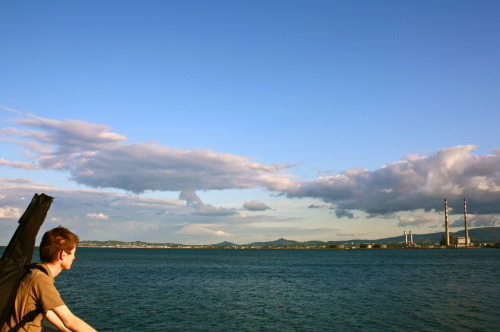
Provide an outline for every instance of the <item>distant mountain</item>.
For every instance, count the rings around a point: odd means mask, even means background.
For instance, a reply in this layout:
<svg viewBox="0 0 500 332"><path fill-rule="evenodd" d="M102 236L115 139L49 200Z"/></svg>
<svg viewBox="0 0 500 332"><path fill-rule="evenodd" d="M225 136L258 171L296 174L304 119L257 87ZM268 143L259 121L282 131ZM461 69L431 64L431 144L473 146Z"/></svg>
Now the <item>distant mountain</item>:
<svg viewBox="0 0 500 332"><path fill-rule="evenodd" d="M282 238L274 241L262 242L256 242L247 244L251 246L296 246L300 244L304 244L317 245L322 244L324 245L350 243L383 243L404 242L404 234L394 237L378 239L374 240L360 239L337 241L315 241L299 242ZM481 228L469 229L469 236L473 243L484 242L500 242L500 227L485 227ZM445 232L437 232L439 233L417 234L413 234L413 238L414 242L440 242ZM456 232L450 232L451 235L460 236L464 236L465 231L463 230ZM409 235L407 240L410 240Z"/></svg>
<svg viewBox="0 0 500 332"><path fill-rule="evenodd" d="M500 242L500 227L485 227L481 228L474 228L468 230L471 241L476 243L479 242ZM413 234L413 238L414 242L437 242L441 241L442 237L446 232L437 232L439 233L417 234ZM378 242L382 243L399 242L404 241L404 235L400 235L402 236L380 239L372 242ZM465 229L457 232L450 232L450 236L451 235L462 237L465 236Z"/></svg>
<svg viewBox="0 0 500 332"><path fill-rule="evenodd" d="M291 240L283 239L285 238L281 238L279 239L274 241L264 242L256 242L248 244L248 245L255 246L292 246L302 243L300 242Z"/></svg>
<svg viewBox="0 0 500 332"><path fill-rule="evenodd" d="M232 246L237 245L231 242L225 241L220 243L214 244L212 245L214 246Z"/></svg>
<svg viewBox="0 0 500 332"><path fill-rule="evenodd" d="M180 246L180 244L172 243L153 243L141 241L118 241L114 240L102 241L96 241L84 240L79 242L79 247L137 247L160 246Z"/></svg>
<svg viewBox="0 0 500 332"><path fill-rule="evenodd" d="M393 243L404 242L404 235L402 234L399 236L374 240L362 239L358 239L338 241L310 241L302 242L281 238L275 241L261 242L255 242L247 244L247 246L270 247L305 247L317 245L326 245L352 243L358 244L363 243ZM139 241L132 242L114 241L82 241L78 244L82 247L185 247L181 244L171 243L151 243ZM469 235L472 243L493 242L500 242L500 227L484 227L469 229ZM441 241L444 232L420 234L413 234L413 241L417 243L429 242L436 243ZM230 246L238 246L238 244L226 241L220 243L211 245L223 247ZM455 232L450 232L451 235L458 236L464 236L465 230ZM407 240L410 240L409 235Z"/></svg>
<svg viewBox="0 0 500 332"><path fill-rule="evenodd" d="M500 242L500 227L485 227L481 228L469 229L469 237L473 240L477 242L481 241L488 242ZM456 233L455 234L459 236L464 236L465 231L463 230Z"/></svg>

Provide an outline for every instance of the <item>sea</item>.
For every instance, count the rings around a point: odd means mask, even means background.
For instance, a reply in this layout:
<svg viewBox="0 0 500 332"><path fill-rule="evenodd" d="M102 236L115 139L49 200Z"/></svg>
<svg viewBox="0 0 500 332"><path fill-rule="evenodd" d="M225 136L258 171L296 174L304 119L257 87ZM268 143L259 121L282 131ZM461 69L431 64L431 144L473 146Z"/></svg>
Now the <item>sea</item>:
<svg viewBox="0 0 500 332"><path fill-rule="evenodd" d="M126 249L78 248L72 269L61 273L56 279L56 285L69 308L99 331L361 331L500 331L500 249L377 249L355 250L230 250L198 249Z"/></svg>

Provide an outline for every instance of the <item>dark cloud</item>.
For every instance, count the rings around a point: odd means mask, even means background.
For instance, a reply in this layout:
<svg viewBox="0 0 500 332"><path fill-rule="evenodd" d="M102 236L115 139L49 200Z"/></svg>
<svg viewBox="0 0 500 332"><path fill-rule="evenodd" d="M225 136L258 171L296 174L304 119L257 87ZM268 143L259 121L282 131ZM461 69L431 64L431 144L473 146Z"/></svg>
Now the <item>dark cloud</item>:
<svg viewBox="0 0 500 332"><path fill-rule="evenodd" d="M354 215L350 210L344 209L335 208L334 211L336 216L339 218L348 217L346 218L353 219L354 217Z"/></svg>
<svg viewBox="0 0 500 332"><path fill-rule="evenodd" d="M387 164L374 171L362 169L351 169L337 175L319 178L314 181L301 183L286 191L288 197L302 197L317 198L331 204L339 217L344 216L353 216L346 211L360 210L372 215L384 215L396 212L423 209L427 211L443 209L444 198L448 199L450 210L458 212L462 211L463 199L467 198L469 210L477 214L500 213L500 158L499 151L495 151L492 155L479 156L472 153L475 147L471 145L443 149L430 156L410 155L404 160Z"/></svg>
<svg viewBox="0 0 500 332"><path fill-rule="evenodd" d="M316 209L325 208L325 206L323 205L319 205L311 204L307 207L310 209Z"/></svg>
<svg viewBox="0 0 500 332"><path fill-rule="evenodd" d="M245 202L243 206L244 208L245 209L249 211L264 211L270 209L270 207L264 203L256 201L248 201L250 202Z"/></svg>

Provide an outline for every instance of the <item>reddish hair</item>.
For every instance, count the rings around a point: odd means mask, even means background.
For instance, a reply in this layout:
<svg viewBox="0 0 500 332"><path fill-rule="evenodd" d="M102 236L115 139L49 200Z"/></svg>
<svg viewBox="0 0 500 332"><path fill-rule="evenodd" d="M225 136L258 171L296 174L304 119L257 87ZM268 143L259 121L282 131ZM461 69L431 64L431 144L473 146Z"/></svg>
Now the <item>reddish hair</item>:
<svg viewBox="0 0 500 332"><path fill-rule="evenodd" d="M76 246L79 241L78 236L73 233L66 228L61 226L60 226L46 232L43 236L40 245L40 258L42 262L47 263L51 263L56 261L60 251L64 251L69 254Z"/></svg>

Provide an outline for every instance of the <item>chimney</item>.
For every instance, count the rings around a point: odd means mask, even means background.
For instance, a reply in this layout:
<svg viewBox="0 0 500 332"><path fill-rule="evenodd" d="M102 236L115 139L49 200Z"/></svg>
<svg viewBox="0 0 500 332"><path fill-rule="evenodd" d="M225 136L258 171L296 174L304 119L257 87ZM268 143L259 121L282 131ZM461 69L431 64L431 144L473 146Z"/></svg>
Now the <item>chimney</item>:
<svg viewBox="0 0 500 332"><path fill-rule="evenodd" d="M407 245L408 241L408 239L406 231L404 231L405 241L405 245Z"/></svg>
<svg viewBox="0 0 500 332"><path fill-rule="evenodd" d="M409 232L410 236L410 244L413 244L413 235L411 231Z"/></svg>
<svg viewBox="0 0 500 332"><path fill-rule="evenodd" d="M448 209L447 200L445 197L444 201L445 217L445 225L446 241L446 245L449 246L450 246L450 237L449 233L448 216Z"/></svg>
<svg viewBox="0 0 500 332"><path fill-rule="evenodd" d="M467 219L467 214L466 199L464 199L464 215L465 233L465 244L467 248L470 245L469 240L468 230Z"/></svg>

